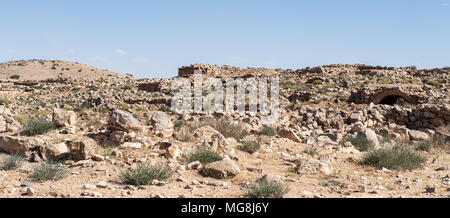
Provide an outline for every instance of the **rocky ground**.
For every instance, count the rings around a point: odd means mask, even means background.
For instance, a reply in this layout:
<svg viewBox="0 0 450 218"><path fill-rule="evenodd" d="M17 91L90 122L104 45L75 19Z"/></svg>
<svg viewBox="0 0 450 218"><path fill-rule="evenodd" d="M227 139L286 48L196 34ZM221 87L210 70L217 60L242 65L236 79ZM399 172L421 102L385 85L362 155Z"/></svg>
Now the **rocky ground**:
<svg viewBox="0 0 450 218"><path fill-rule="evenodd" d="M37 80L24 74L17 79L8 74L0 82L0 150L0 160L7 160L10 154L20 155L26 161L17 168L10 170L3 167L0 171L0 197L125 197L129 198L142 197L188 197L229 197L233 198L248 197L249 187L263 177L289 187L284 197L291 198L316 197L320 198L337 197L450 197L450 123L450 68L419 70L414 67L395 68L360 65L331 65L297 70L253 68L242 69L229 66L194 65L180 68L179 76L192 79L193 70L200 69L207 75L224 79L237 77L260 76L278 76L280 80L281 117L276 125L266 126L260 115L244 114L178 114L169 110L174 91L170 90L173 79L136 79L122 74L115 77L102 76L80 80L70 76L71 74L52 76ZM151 181L148 185L128 185L121 177L121 172L135 168L141 163L167 165L175 172L167 181ZM401 145L409 146L407 151L424 158L423 162L403 165L387 164L373 165L367 164L367 154ZM68 174L60 180L38 181L34 175L36 167L50 160L61 162ZM220 155L220 160L205 164L190 161L189 156L202 145ZM53 124L48 131L35 133L30 126L36 120ZM250 152L241 146L249 142L256 142L261 147ZM22 62L8 62L14 65Z"/></svg>

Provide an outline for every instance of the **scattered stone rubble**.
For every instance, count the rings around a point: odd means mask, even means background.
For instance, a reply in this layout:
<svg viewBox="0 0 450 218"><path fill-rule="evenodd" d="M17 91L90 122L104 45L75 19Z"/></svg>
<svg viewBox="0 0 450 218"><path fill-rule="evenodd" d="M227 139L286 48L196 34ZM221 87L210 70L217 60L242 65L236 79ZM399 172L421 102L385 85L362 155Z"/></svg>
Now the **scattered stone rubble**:
<svg viewBox="0 0 450 218"><path fill-rule="evenodd" d="M280 76L280 90L281 116L274 126L277 136L267 136L258 134L265 121L257 114L177 114L169 110L172 96L171 83L175 79L125 79L88 81L68 78L49 81L15 81L3 80L0 84L0 94L9 100L0 101L0 149L6 153L20 155L28 159L30 164L46 160L60 160L73 169L72 176L86 176L92 179L91 185L82 184L78 197L137 196L165 196L178 197L168 187L193 197L214 197L201 190L216 190L216 197L242 197L241 189L267 173L276 173L279 178L295 187L306 187L289 193L288 197L341 196L373 196L377 193L383 196L399 197L406 189L409 196L435 196L448 197L448 167L450 159L448 151L433 153L423 170L418 172L397 172L373 169L369 174L367 168L359 165L362 153L345 140L350 136L362 134L378 148L391 146L382 139L388 138L401 140L422 141L439 137L450 142L450 100L449 81L450 69L419 70L414 67L397 68L361 65L331 65L293 70L254 68L241 69L236 67L197 64L180 68L177 76L192 79L195 70L202 70L204 75L222 78ZM155 188L122 186L103 181L107 179L117 180L118 170L146 162L167 164L176 170L176 180L174 184L158 183ZM223 118L247 128L250 134L240 141L233 138L227 138L211 126L203 126L193 129L189 142L179 141L176 136L182 134L175 122L182 120L187 123L197 122L201 117ZM25 121L22 117L41 117L56 124L56 129L42 135L30 136L23 134ZM186 156L198 146L207 146L223 156L224 160L204 165L197 161L186 164ZM257 141L262 148L255 153L249 154L239 149L243 141ZM40 186L23 190L28 196L42 196L46 189ZM14 196L7 185L0 186L0 196ZM422 181L432 182L438 189L428 193ZM53 193L45 196L74 196L69 193L57 193ZM381 183L394 187L390 193ZM418 194L417 189L423 189L424 193Z"/></svg>

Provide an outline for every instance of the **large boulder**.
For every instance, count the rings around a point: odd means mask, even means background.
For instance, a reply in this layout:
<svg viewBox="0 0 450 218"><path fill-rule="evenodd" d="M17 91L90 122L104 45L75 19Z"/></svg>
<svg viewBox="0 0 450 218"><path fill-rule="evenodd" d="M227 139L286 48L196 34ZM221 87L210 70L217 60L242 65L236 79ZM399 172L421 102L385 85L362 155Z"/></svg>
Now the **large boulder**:
<svg viewBox="0 0 450 218"><path fill-rule="evenodd" d="M95 153L95 141L89 138L83 138L83 139L76 141L71 141L67 142L67 145L70 152L70 156L72 159L79 160L86 160L91 158Z"/></svg>
<svg viewBox="0 0 450 218"><path fill-rule="evenodd" d="M0 136L0 150L2 150L6 152L11 154L15 154L19 155L23 157L30 157L30 156L32 152L33 148L37 147L44 146L45 143L42 139L36 138L18 137L8 136Z"/></svg>
<svg viewBox="0 0 450 218"><path fill-rule="evenodd" d="M321 173L327 175L329 175L333 173L331 166L328 163L314 159L310 158L303 158L299 160L298 159L298 164L296 168L295 169L298 173L302 175L305 174L316 174Z"/></svg>
<svg viewBox="0 0 450 218"><path fill-rule="evenodd" d="M6 121L2 115L0 115L0 133L5 132L6 132L7 128L7 124Z"/></svg>
<svg viewBox="0 0 450 218"><path fill-rule="evenodd" d="M298 135L295 130L292 129L288 127L279 127L278 130L278 135L283 138L286 138L295 142L300 143L302 142L302 140Z"/></svg>
<svg viewBox="0 0 450 218"><path fill-rule="evenodd" d="M128 132L132 131L139 132L143 132L144 128L143 124L139 121L132 115L129 113L119 110L115 110L111 112L111 113L109 121L106 127L110 130L123 131Z"/></svg>
<svg viewBox="0 0 450 218"><path fill-rule="evenodd" d="M409 136L411 140L416 141L420 141L429 140L430 138L430 136L426 133L421 131L413 130L409 130Z"/></svg>
<svg viewBox="0 0 450 218"><path fill-rule="evenodd" d="M174 126L172 121L169 116L167 116L165 112L160 111L156 111L150 114L150 120L152 127L153 125L154 130L157 135L161 135L164 137L169 137L173 135L173 128Z"/></svg>
<svg viewBox="0 0 450 218"><path fill-rule="evenodd" d="M377 148L381 145L380 144L378 138L374 130L367 128L364 132L365 135L367 139L373 143L376 149Z"/></svg>
<svg viewBox="0 0 450 218"><path fill-rule="evenodd" d="M363 112L361 111L357 111L355 112L354 112L350 115L349 120L351 123L355 123L359 121L362 121L363 117Z"/></svg>
<svg viewBox="0 0 450 218"><path fill-rule="evenodd" d="M225 160L224 160L208 164L202 169L202 174L205 176L214 178L219 179L232 178L239 174L240 173L240 169L238 165L231 160L227 159Z"/></svg>
<svg viewBox="0 0 450 218"><path fill-rule="evenodd" d="M51 144L46 146L45 153L43 154L44 158L44 159L53 160L60 160L65 158L69 156L70 155L70 151L65 141L64 143L55 144Z"/></svg>
<svg viewBox="0 0 450 218"><path fill-rule="evenodd" d="M53 117L52 119L56 126L61 127L71 127L75 126L76 122L76 113L73 111L68 111L56 108L54 109L53 110Z"/></svg>
<svg viewBox="0 0 450 218"><path fill-rule="evenodd" d="M11 113L9 109L2 105L0 105L0 133L5 132L15 132L19 130L21 125L21 124L16 121L13 117L14 117L12 113Z"/></svg>

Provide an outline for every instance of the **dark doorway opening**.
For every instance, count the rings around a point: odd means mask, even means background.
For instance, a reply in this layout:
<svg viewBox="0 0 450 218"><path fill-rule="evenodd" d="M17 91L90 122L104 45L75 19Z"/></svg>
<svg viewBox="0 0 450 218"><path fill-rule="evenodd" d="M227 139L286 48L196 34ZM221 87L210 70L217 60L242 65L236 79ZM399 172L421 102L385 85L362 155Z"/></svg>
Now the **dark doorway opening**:
<svg viewBox="0 0 450 218"><path fill-rule="evenodd" d="M387 96L382 99L379 104L392 105L402 103L406 102L405 101L403 97L396 95L389 95L391 96Z"/></svg>

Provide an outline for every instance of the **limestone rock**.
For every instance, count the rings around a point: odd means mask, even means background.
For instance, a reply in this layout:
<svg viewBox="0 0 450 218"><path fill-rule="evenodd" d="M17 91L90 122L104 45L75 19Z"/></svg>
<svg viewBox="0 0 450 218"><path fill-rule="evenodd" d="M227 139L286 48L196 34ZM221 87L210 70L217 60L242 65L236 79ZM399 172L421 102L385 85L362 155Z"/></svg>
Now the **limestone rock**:
<svg viewBox="0 0 450 218"><path fill-rule="evenodd" d="M54 109L53 110L53 117L52 119L56 126L61 127L73 127L76 123L76 115L74 111L68 111L56 108Z"/></svg>
<svg viewBox="0 0 450 218"><path fill-rule="evenodd" d="M139 132L143 132L144 128L143 124L139 121L132 115L130 113L119 110L114 110L113 112L112 110L110 117L107 127L111 130L123 131L127 132L134 131Z"/></svg>
<svg viewBox="0 0 450 218"><path fill-rule="evenodd" d="M220 161L208 164L202 169L202 174L206 176L218 179L232 178L239 174L240 173L240 169L238 165L231 160L223 160L221 161Z"/></svg>
<svg viewBox="0 0 450 218"><path fill-rule="evenodd" d="M375 132L371 129L367 128L364 133L367 139L370 141L374 144L375 148L378 148L380 145L378 138Z"/></svg>
<svg viewBox="0 0 450 218"><path fill-rule="evenodd" d="M310 158L309 159L303 158L299 160L298 159L298 164L296 168L296 171L300 174L313 174L322 173L326 175L330 175L333 172L330 165L328 163L314 159Z"/></svg>
<svg viewBox="0 0 450 218"><path fill-rule="evenodd" d="M157 135L161 135L164 137L169 137L173 135L173 123L171 119L164 112L160 111L156 111L151 114L151 116L150 121Z"/></svg>
<svg viewBox="0 0 450 218"><path fill-rule="evenodd" d="M175 145L172 145L168 148L167 149L165 154L166 158L178 159L181 155L182 154L180 149Z"/></svg>
<svg viewBox="0 0 450 218"><path fill-rule="evenodd" d="M418 141L422 141L430 139L430 137L427 133L420 131L414 130L410 130L409 132L409 136L411 140Z"/></svg>
<svg viewBox="0 0 450 218"><path fill-rule="evenodd" d="M280 137L289 139L295 142L300 143L302 142L302 140L295 131L295 130L292 129L287 127L280 127L278 130L278 134Z"/></svg>
<svg viewBox="0 0 450 218"><path fill-rule="evenodd" d="M32 148L42 146L46 143L42 140L38 138L17 137L11 136L0 136L0 150L2 150L8 153L12 154L16 154L25 157L30 157Z"/></svg>
<svg viewBox="0 0 450 218"><path fill-rule="evenodd" d="M95 155L95 146L96 142L91 139L87 138L84 138L78 141L69 141L67 144L70 151L70 154L73 159L78 160L86 160L91 158L94 153Z"/></svg>

